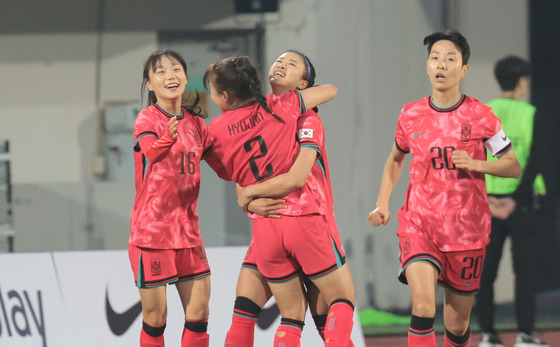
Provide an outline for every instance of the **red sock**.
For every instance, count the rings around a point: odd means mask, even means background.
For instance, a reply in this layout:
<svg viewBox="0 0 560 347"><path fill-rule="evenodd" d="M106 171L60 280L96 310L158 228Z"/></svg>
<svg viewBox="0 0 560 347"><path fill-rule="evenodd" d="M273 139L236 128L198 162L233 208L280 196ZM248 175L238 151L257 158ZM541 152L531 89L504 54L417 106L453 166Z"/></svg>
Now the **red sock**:
<svg viewBox="0 0 560 347"><path fill-rule="evenodd" d="M209 347L209 336L207 333L207 328L208 320L200 320L196 321L192 320L187 320L183 332L181 347Z"/></svg>
<svg viewBox="0 0 560 347"><path fill-rule="evenodd" d="M238 315L234 313L232 319L232 324L226 336L225 344L237 347L253 347L254 341L254 327L257 321L256 317L252 318L245 316Z"/></svg>
<svg viewBox="0 0 560 347"><path fill-rule="evenodd" d="M353 315L354 307L350 301L342 299L338 299L331 304L328 315L325 330L325 346L329 346L336 347L334 346L346 347L350 338L353 326Z"/></svg>
<svg viewBox="0 0 560 347"><path fill-rule="evenodd" d="M248 298L242 296L238 296L235 301L233 317L232 318L232 324L226 336L225 344L237 347L253 347L254 341L254 327L257 321L257 319L262 309L253 301Z"/></svg>
<svg viewBox="0 0 560 347"><path fill-rule="evenodd" d="M327 315L325 314L326 315L321 315L313 316L314 321L317 329L320 336L323 341L325 340L324 334L325 324L326 326ZM350 338L346 347L355 347L352 340Z"/></svg>
<svg viewBox="0 0 560 347"><path fill-rule="evenodd" d="M436 347L436 336L433 328L435 317L420 317L412 314L408 335L408 347Z"/></svg>
<svg viewBox="0 0 560 347"><path fill-rule="evenodd" d="M300 340L304 322L285 318L282 318L279 327L277 328L274 340L274 347L301 347Z"/></svg>
<svg viewBox="0 0 560 347"><path fill-rule="evenodd" d="M140 340L140 347L163 347L165 346L163 333L165 329L166 325L165 324L159 327L153 327L144 322L143 323L143 327L141 331Z"/></svg>
<svg viewBox="0 0 560 347"><path fill-rule="evenodd" d="M437 347L436 340L436 336L434 332L433 328L425 331L420 331L409 329L408 336L408 347Z"/></svg>

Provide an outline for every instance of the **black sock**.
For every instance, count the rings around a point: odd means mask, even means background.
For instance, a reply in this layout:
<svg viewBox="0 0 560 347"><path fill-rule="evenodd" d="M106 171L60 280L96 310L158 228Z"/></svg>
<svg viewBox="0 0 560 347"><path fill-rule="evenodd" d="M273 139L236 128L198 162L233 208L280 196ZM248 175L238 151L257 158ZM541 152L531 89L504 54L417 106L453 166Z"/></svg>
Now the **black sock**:
<svg viewBox="0 0 560 347"><path fill-rule="evenodd" d="M471 338L471 334L470 327L469 327L463 336L457 336L451 333L446 329L446 338L450 340L454 344L458 346L466 346L468 342L469 342Z"/></svg>
<svg viewBox="0 0 560 347"><path fill-rule="evenodd" d="M162 335L163 334L166 327L166 324L160 327L155 327L151 326L145 322L143 320L143 330L150 336L154 337L158 337Z"/></svg>

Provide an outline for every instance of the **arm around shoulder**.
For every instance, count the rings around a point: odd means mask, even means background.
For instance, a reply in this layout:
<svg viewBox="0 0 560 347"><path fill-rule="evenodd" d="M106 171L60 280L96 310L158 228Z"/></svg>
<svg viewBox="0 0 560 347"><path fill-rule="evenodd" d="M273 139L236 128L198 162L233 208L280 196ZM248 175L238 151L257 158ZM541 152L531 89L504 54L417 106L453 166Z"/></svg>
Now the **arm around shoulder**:
<svg viewBox="0 0 560 347"><path fill-rule="evenodd" d="M338 88L333 85L320 85L309 88L300 91L303 101L307 109L311 109L317 106L325 103L335 98L338 92Z"/></svg>

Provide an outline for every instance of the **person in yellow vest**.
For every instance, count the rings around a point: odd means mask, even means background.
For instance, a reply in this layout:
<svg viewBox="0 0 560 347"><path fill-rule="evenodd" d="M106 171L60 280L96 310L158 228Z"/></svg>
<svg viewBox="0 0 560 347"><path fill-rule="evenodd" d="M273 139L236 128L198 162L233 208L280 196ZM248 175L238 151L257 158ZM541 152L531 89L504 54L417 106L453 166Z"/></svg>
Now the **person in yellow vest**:
<svg viewBox="0 0 560 347"><path fill-rule="evenodd" d="M521 226L527 224L515 222L527 213L526 209L516 208L516 206L533 206L533 204L522 201L515 201L520 198L515 194L521 179L497 177L486 175L486 185L492 217L492 229L484 263L479 294L477 298L477 313L482 336L479 347L504 347L494 327L494 286L505 240L509 235L512 245L513 268L515 275L515 310L518 332L514 347L547 347L547 344L533 335L535 321L536 293L533 281L530 277L530 261L531 253L527 248L527 242L531 236L531 231ZM497 117L501 119L503 129L510 139L523 172L525 171L531 148L533 137L533 124L536 108L524 100L529 85L530 63L518 56L508 56L495 63L494 73L501 89L501 97L490 101L487 105L491 106ZM532 185L536 196L546 194L542 176L538 175ZM496 160L490 153L487 160Z"/></svg>

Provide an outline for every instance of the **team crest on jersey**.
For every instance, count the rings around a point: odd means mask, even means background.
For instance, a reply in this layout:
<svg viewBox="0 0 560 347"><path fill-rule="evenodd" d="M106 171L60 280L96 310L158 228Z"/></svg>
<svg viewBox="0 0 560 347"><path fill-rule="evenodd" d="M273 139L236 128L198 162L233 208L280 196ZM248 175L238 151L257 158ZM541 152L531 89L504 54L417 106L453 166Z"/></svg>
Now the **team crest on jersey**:
<svg viewBox="0 0 560 347"><path fill-rule="evenodd" d="M411 249L410 243L410 239L406 239L404 242L403 248L402 253L403 251L403 256L409 255L407 254L410 253Z"/></svg>
<svg viewBox="0 0 560 347"><path fill-rule="evenodd" d="M189 125L187 127L193 138L197 146L200 147L202 146L202 138L198 129L191 124L187 124Z"/></svg>
<svg viewBox="0 0 560 347"><path fill-rule="evenodd" d="M192 130L192 135L195 141L198 146L202 146L202 141L201 136L198 130Z"/></svg>
<svg viewBox="0 0 560 347"><path fill-rule="evenodd" d="M157 275L161 274L161 268L160 259L158 258L152 258L151 260L150 258L151 270L152 275Z"/></svg>
<svg viewBox="0 0 560 347"><path fill-rule="evenodd" d="M471 139L471 125L467 124L462 124L461 127L461 141L470 141Z"/></svg>
<svg viewBox="0 0 560 347"><path fill-rule="evenodd" d="M300 129L298 133L300 139L305 138L313 138L313 129Z"/></svg>

